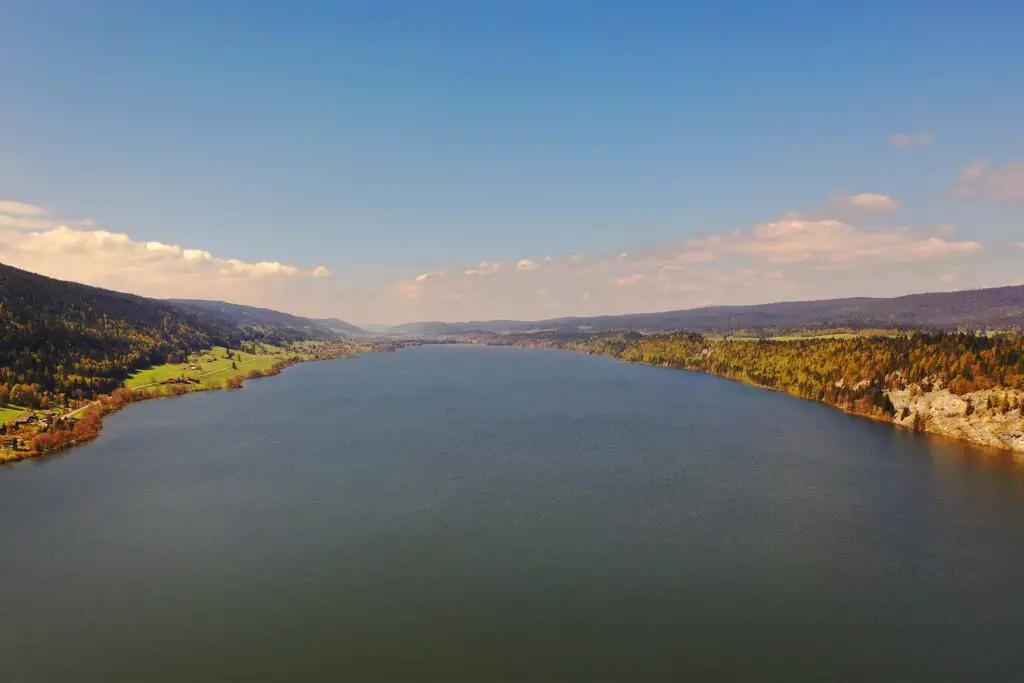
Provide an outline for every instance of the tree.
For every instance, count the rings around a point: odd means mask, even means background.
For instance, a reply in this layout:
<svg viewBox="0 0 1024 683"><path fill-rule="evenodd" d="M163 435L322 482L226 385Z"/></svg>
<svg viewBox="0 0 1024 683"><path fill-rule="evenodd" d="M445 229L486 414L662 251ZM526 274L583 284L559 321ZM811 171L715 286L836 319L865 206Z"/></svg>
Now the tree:
<svg viewBox="0 0 1024 683"><path fill-rule="evenodd" d="M40 386L33 383L33 385L24 384L20 386L20 402L18 404L31 409L37 409L41 406Z"/></svg>
<svg viewBox="0 0 1024 683"><path fill-rule="evenodd" d="M10 397L10 389L5 385L0 385L0 407L5 407L9 403Z"/></svg>
<svg viewBox="0 0 1024 683"><path fill-rule="evenodd" d="M8 397L8 402L13 405L20 406L22 405L24 398L21 386L16 384L10 389Z"/></svg>

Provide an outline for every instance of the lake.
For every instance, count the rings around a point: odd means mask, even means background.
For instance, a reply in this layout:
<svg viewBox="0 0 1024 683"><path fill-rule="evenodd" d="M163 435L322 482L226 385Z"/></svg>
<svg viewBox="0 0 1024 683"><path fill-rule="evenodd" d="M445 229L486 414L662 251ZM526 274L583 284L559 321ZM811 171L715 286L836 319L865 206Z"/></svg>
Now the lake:
<svg viewBox="0 0 1024 683"><path fill-rule="evenodd" d="M707 376L548 350L434 346L296 366L273 378L248 382L243 391L206 393L137 404L107 419L99 440L61 455L0 469L0 678L5 681L393 680L508 681L828 680L979 681L1024 680L1024 471L1005 456L844 415L825 406Z"/></svg>

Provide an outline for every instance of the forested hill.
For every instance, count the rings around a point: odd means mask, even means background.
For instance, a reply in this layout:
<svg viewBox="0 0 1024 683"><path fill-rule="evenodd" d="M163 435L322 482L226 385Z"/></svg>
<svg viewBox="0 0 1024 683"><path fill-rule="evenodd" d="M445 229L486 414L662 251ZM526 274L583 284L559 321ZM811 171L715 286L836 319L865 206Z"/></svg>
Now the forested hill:
<svg viewBox="0 0 1024 683"><path fill-rule="evenodd" d="M1024 285L995 288L944 293L929 293L889 298L857 298L778 303L744 306L719 306L663 312L612 316L561 318L534 322L488 321L461 323L423 323L403 325L393 332L443 335L471 331L507 332L545 329L567 332L636 329L665 331L680 330L714 333L742 331L775 334L798 329L810 330L839 328L860 329L883 328L922 329L937 331L952 331L961 328L997 330L1024 330Z"/></svg>
<svg viewBox="0 0 1024 683"><path fill-rule="evenodd" d="M367 336L369 332L357 326L342 320L335 318L328 318L324 319L310 319L315 323L332 331L341 335L358 337L359 336Z"/></svg>
<svg viewBox="0 0 1024 683"><path fill-rule="evenodd" d="M168 355L182 355L217 345L234 346L249 339L274 343L311 338L306 331L283 326L239 324L228 317L161 301L54 279L0 264L0 405L7 391L18 385L20 395L28 397L27 405L91 397L114 390L133 370L166 360Z"/></svg>
<svg viewBox="0 0 1024 683"><path fill-rule="evenodd" d="M171 299L169 303L204 314L215 317L222 321L230 324L255 327L267 326L298 331L316 339L328 339L339 335L348 336L358 336L365 333L358 327L337 319L310 319L269 309L230 303L221 301L189 299Z"/></svg>

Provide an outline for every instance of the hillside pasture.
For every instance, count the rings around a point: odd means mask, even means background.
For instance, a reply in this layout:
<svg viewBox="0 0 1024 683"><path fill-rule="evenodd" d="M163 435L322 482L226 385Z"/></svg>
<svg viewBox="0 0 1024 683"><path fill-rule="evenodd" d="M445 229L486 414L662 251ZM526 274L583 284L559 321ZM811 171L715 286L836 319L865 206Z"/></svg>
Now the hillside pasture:
<svg viewBox="0 0 1024 683"><path fill-rule="evenodd" d="M0 407L0 424L10 422L29 411L25 409L9 405L5 407Z"/></svg>
<svg viewBox="0 0 1024 683"><path fill-rule="evenodd" d="M125 382L125 387L133 389L178 378L196 379L205 385L207 376L221 380L236 374L244 374L254 368L267 368L287 355L284 349L268 345L259 345L258 349L261 353L255 354L237 350L229 350L220 346L192 354L183 363L168 363L156 365L136 372ZM238 370L232 370L232 364L236 365Z"/></svg>
<svg viewBox="0 0 1024 683"><path fill-rule="evenodd" d="M305 359L315 351L317 342L298 343L288 349L267 344L259 344L254 348L259 353L253 353L219 347L191 354L185 362L161 364L135 372L125 383L126 388L136 389L153 385L160 387L175 386L172 384L164 384L170 380L184 378L197 381L195 387L210 388L219 388L228 380L235 377L245 377L251 372L269 370L274 364L296 355Z"/></svg>

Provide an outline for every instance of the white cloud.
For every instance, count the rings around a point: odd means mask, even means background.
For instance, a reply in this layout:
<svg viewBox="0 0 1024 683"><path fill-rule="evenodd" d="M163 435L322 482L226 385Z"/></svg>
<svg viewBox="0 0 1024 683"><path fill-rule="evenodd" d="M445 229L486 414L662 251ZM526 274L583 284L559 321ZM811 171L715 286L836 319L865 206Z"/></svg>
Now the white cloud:
<svg viewBox="0 0 1024 683"><path fill-rule="evenodd" d="M882 194L872 193L862 193L854 195L841 195L833 198L834 204L841 209L869 212L890 212L898 210L903 207L900 202Z"/></svg>
<svg viewBox="0 0 1024 683"><path fill-rule="evenodd" d="M430 272L427 272L415 277L416 282L422 282L426 281L431 278L440 277L445 275L445 271L434 271Z"/></svg>
<svg viewBox="0 0 1024 683"><path fill-rule="evenodd" d="M862 220L869 215L893 213L903 208L901 202L884 194L867 192L857 194L841 193L831 195L827 201L809 205L796 210L785 213L779 219L798 220Z"/></svg>
<svg viewBox="0 0 1024 683"><path fill-rule="evenodd" d="M46 208L21 202L9 201L0 201L0 231L9 230L23 230L42 231L54 229L66 225L80 229L87 230L95 228L94 222L88 219L73 221L55 219Z"/></svg>
<svg viewBox="0 0 1024 683"><path fill-rule="evenodd" d="M45 230L59 227L59 223L44 217L43 218L24 215L8 215L0 213L0 229L25 230Z"/></svg>
<svg viewBox="0 0 1024 683"><path fill-rule="evenodd" d="M49 213L45 208L17 201L0 201L0 214L16 215L21 216L37 216Z"/></svg>
<svg viewBox="0 0 1024 683"><path fill-rule="evenodd" d="M899 148L923 148L932 146L934 143L934 137L928 132L902 132L890 135L889 140L890 147Z"/></svg>
<svg viewBox="0 0 1024 683"><path fill-rule="evenodd" d="M476 268L465 270L464 274L469 276L478 275L494 275L502 269L502 265L500 262L488 261L481 261Z"/></svg>
<svg viewBox="0 0 1024 683"><path fill-rule="evenodd" d="M215 298L322 317L333 316L356 321L464 320L500 318L535 319L565 315L610 314L673 309L712 304L745 303L855 295L894 295L935 287L941 273L957 273L956 286L981 286L1020 279L1014 268L1019 250L988 254L978 242L957 238L949 225L923 230L897 225L868 227L859 218L890 218L900 202L879 193L836 195L808 211L791 213L741 229L728 230L637 249L539 259L486 260L474 266L424 270L400 281L357 290L337 281L324 266L306 268L272 259L251 262L222 256L195 245L188 247L157 241L138 241L125 234L96 228L90 221L62 221L43 211L0 214L14 224L0 223L0 261L52 276L155 297Z"/></svg>
<svg viewBox="0 0 1024 683"><path fill-rule="evenodd" d="M1024 202L1024 161L1008 161L1002 166L993 166L988 160L976 160L960 170L958 182L953 192L958 196L985 199L1008 203Z"/></svg>
<svg viewBox="0 0 1024 683"><path fill-rule="evenodd" d="M973 241L952 242L936 236L919 237L907 228L864 229L834 220L811 221L781 220L758 225L755 229L753 239L743 238L734 241L728 248L733 251L748 254L753 258L779 264L815 261L818 265L845 264L856 262L889 263L903 263L941 258L948 255L978 252L983 246Z"/></svg>
<svg viewBox="0 0 1024 683"><path fill-rule="evenodd" d="M330 273L323 265L310 270L272 260L253 262L217 256L206 250L153 241L136 241L126 234L94 228L92 221L60 221L50 218L44 209L23 203L6 201L0 204L0 210L8 212L0 217L0 262L58 278L156 297L188 297L219 298L262 305L280 283L308 278L326 278Z"/></svg>
<svg viewBox="0 0 1024 683"><path fill-rule="evenodd" d="M604 256L572 254L538 263L527 259L502 262L486 261L473 268L455 269L449 277L397 283L393 290L402 299L415 300L415 319L477 319L504 318L533 319L563 315L622 313L679 308L716 303L749 303L788 299L809 299L860 294L888 295L911 292L934 286L936 268L972 262L985 251L979 242L955 238L949 225L923 231L903 226L870 227L839 218L802 218L789 214L742 230L731 230ZM819 212L830 206L844 209L853 216L894 212L901 204L883 194L865 193L838 196L818 206ZM546 292L543 307L537 301L540 291ZM529 278L517 275L529 269Z"/></svg>

